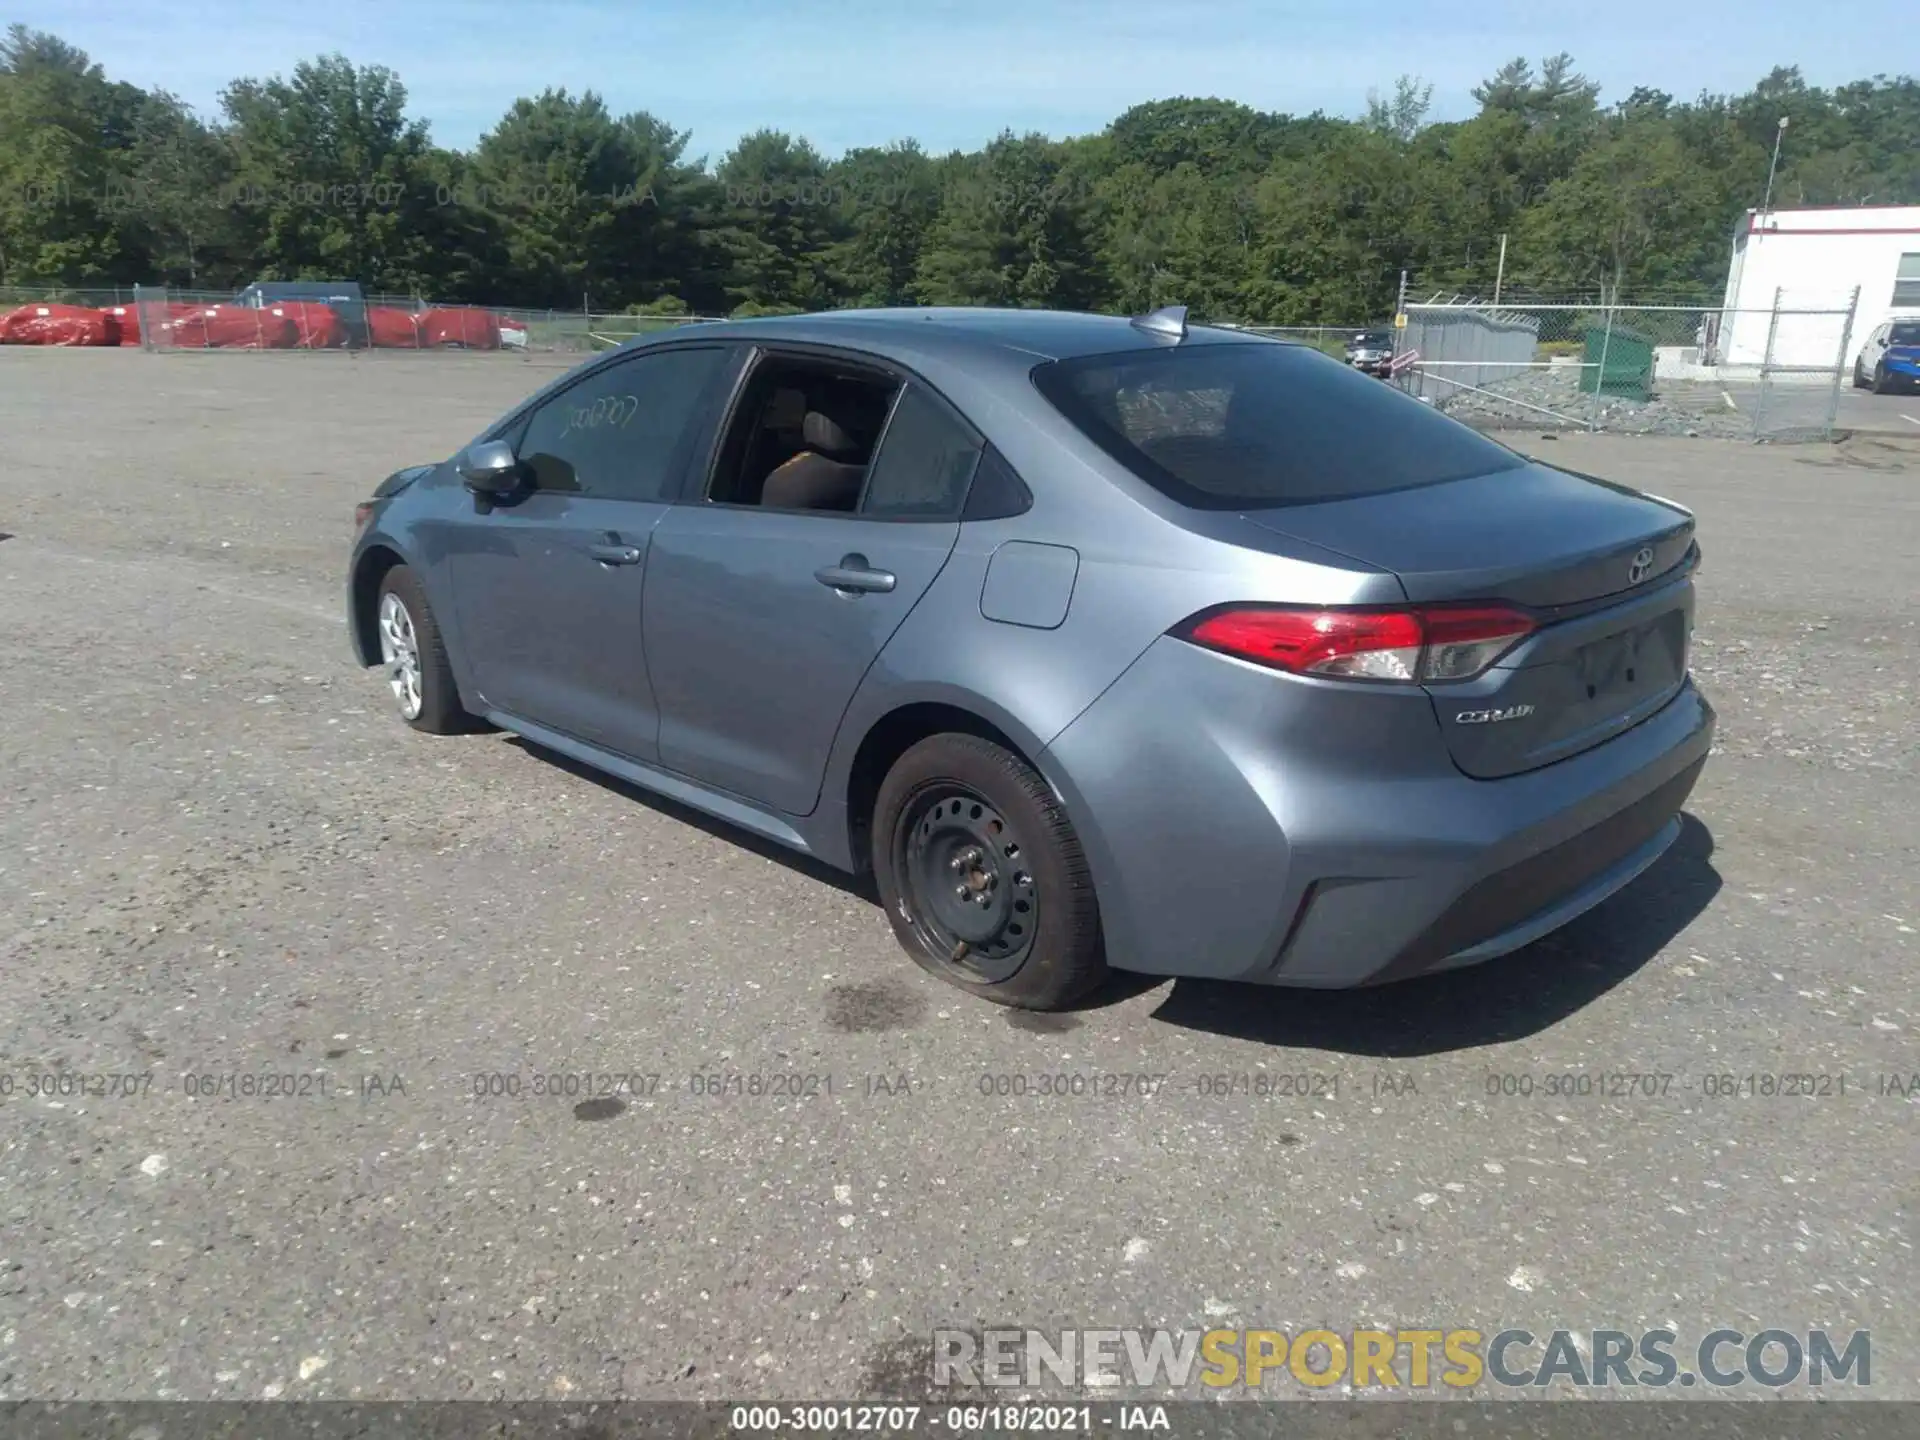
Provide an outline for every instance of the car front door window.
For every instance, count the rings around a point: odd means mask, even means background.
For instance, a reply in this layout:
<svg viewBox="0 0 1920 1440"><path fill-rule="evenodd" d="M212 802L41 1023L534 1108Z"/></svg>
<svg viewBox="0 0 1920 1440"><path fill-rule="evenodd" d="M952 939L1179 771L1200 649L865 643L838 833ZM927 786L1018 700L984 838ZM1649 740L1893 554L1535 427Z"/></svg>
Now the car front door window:
<svg viewBox="0 0 1920 1440"><path fill-rule="evenodd" d="M690 415L724 363L727 353L716 346L645 353L604 369L554 397L533 414L517 444L517 452L536 491L580 494L600 499L657 501L666 498L678 475L681 447Z"/></svg>

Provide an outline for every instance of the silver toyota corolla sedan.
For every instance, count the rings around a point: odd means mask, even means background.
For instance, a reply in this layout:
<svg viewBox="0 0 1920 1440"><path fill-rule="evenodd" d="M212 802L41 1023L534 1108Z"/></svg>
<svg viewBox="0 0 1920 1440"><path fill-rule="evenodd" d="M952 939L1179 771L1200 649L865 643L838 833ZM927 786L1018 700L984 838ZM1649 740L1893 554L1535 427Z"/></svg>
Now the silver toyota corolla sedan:
<svg viewBox="0 0 1920 1440"><path fill-rule="evenodd" d="M1715 715L1687 673L1698 552L1691 513L1670 502L1532 461L1314 349L1189 323L1177 308L1138 319L1027 311L863 311L684 326L596 357L534 395L448 461L397 471L361 507L347 593L356 658L382 667L404 720L434 734L489 724L852 872L870 871L897 937L916 962L969 992L1013 1006L1058 1008L1089 992L1109 969L1319 987L1381 983L1515 951L1622 889L1669 846L1711 743Z"/></svg>

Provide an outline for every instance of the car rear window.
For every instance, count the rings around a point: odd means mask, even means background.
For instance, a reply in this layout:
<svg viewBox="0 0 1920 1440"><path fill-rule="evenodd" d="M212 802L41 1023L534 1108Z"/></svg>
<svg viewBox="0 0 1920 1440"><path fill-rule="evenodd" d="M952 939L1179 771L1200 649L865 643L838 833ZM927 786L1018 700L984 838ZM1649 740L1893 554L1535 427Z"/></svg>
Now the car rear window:
<svg viewBox="0 0 1920 1440"><path fill-rule="evenodd" d="M1386 384L1305 346L1275 342L1198 344L1055 361L1037 367L1032 378L1044 396L1095 442L1158 490L1190 508L1214 510L1309 504L1435 484L1522 466L1526 459Z"/></svg>
<svg viewBox="0 0 1920 1440"><path fill-rule="evenodd" d="M1895 324L1891 329L1888 343L1894 345L1920 345L1920 322Z"/></svg>

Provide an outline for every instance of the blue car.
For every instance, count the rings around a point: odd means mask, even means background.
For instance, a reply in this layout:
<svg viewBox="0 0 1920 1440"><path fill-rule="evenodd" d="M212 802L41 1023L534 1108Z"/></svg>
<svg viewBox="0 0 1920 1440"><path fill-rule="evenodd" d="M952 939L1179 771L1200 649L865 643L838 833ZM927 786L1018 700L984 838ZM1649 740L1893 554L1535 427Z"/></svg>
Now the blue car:
<svg viewBox="0 0 1920 1440"><path fill-rule="evenodd" d="M1854 367L1853 383L1856 388L1871 388L1875 394L1889 393L1897 387L1911 388L1920 387L1920 320L1896 320L1885 323L1869 334Z"/></svg>
<svg viewBox="0 0 1920 1440"><path fill-rule="evenodd" d="M873 881L898 940L917 964L980 998L1041 1010L1073 1004L1113 969L1299 986L1354 987L1463 966L1517 949L1622 889L1667 849L1711 745L1715 714L1688 675L1698 547L1690 511L1621 486L1536 463L1310 347L1190 323L1177 307L1141 318L965 309L855 311L682 326L596 357L518 405L453 458L395 472L360 509L346 591L355 656L382 671L404 722L436 735L489 724Z"/></svg>

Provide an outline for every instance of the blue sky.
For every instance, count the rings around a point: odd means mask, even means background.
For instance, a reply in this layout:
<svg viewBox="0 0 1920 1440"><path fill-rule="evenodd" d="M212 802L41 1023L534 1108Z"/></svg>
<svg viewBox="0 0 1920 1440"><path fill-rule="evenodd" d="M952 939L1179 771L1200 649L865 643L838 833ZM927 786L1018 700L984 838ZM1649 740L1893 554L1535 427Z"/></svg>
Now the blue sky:
<svg viewBox="0 0 1920 1440"><path fill-rule="evenodd" d="M1816 85L1867 77L1915 54L1892 42L1914 32L1911 1L1849 0L1820 7L1817 20L1786 0L1601 0L1583 5L1517 0L1308 5L1239 0L856 0L816 6L736 0L246 0L0 0L0 19L51 31L86 50L116 78L170 90L209 114L229 79L285 73L300 59L331 51L396 70L439 144L470 146L517 96L549 86L598 90L616 111L646 109L692 134L689 155L717 158L743 134L764 125L805 135L827 152L913 136L934 152L978 146L1006 127L1063 136L1097 130L1130 104L1179 94L1221 96L1271 111L1358 114L1370 88L1389 93L1396 75L1413 72L1434 85L1433 119L1460 118L1474 109L1469 90L1508 58L1568 51L1611 100L1644 83L1690 98L1700 90L1745 90L1776 63L1797 63Z"/></svg>

